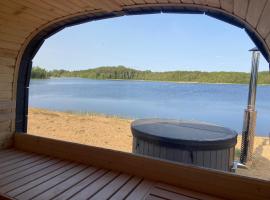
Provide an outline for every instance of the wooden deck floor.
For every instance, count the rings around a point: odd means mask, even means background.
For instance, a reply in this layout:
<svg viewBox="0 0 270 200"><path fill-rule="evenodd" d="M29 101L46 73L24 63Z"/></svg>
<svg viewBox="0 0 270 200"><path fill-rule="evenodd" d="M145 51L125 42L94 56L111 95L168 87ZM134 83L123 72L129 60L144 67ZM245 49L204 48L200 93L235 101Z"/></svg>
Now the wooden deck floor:
<svg viewBox="0 0 270 200"><path fill-rule="evenodd" d="M72 199L76 200L83 199L95 199L99 200L106 199L122 200L120 199L135 200L141 199L156 200L169 199L178 200L207 199L215 199L204 195L192 192L171 186L155 182L134 176L114 171L103 169L63 160L56 159L51 157L18 151L14 149L9 149L0 151L0 194L12 199L24 200L29 199L40 199L44 200L55 199Z"/></svg>

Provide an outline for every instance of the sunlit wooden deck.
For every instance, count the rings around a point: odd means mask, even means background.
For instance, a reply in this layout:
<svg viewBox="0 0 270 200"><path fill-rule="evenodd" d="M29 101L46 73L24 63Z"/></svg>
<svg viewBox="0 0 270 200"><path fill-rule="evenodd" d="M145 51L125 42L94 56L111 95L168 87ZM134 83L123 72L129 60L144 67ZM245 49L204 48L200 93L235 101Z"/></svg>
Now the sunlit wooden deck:
<svg viewBox="0 0 270 200"><path fill-rule="evenodd" d="M252 179L214 170L200 168L143 156L136 155L90 146L77 144L33 136L26 134L15 134L14 141L14 148L0 151L0 199L16 199L20 200L37 199L96 199L100 200L107 199L112 199L119 200L124 199L133 200L145 199L160 200L164 199L169 200L187 200L198 199L202 200L225 199L244 199L248 200L261 199L269 199L270 195L270 186L268 182L262 180Z"/></svg>
<svg viewBox="0 0 270 200"><path fill-rule="evenodd" d="M42 199L46 200L51 199L95 199L99 200L104 199L113 199L117 200L122 199L175 199L175 200L182 199L188 200L195 199L209 199L209 197L185 190L174 187L127 174L77 163L53 158L48 156L44 156L32 153L29 153L12 149L0 151L0 193L9 198L22 200L31 199Z"/></svg>

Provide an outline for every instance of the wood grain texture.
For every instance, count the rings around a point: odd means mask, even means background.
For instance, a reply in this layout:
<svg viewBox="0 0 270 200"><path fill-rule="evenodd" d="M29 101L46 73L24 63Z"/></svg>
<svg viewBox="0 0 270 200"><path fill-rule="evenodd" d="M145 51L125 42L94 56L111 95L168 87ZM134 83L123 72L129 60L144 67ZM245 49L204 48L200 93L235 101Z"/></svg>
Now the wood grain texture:
<svg viewBox="0 0 270 200"><path fill-rule="evenodd" d="M269 47L270 45L270 34L269 34L266 39L266 43L267 43Z"/></svg>
<svg viewBox="0 0 270 200"><path fill-rule="evenodd" d="M152 159L148 157L138 156L130 154L111 150L71 143L42 138L24 134L15 134L15 144L16 148L27 151L29 151L56 157L99 167L113 170L134 175L155 181L161 181L169 184L207 194L224 198L241 199L265 199L270 197L270 186L269 182L240 176L233 174L199 168L187 165L183 165L170 162L166 162L156 159ZM209 185L204 183L209 182L215 183L215 185Z"/></svg>
<svg viewBox="0 0 270 200"><path fill-rule="evenodd" d="M234 12L235 14L243 19L245 19L249 3L249 0L235 0L234 3Z"/></svg>
<svg viewBox="0 0 270 200"><path fill-rule="evenodd" d="M3 109L11 109L15 108L16 104L16 102L14 101L6 101L0 100L0 110Z"/></svg>
<svg viewBox="0 0 270 200"><path fill-rule="evenodd" d="M4 113L6 112L0 112L0 122L3 121L11 120L15 119L15 113L13 112Z"/></svg>
<svg viewBox="0 0 270 200"><path fill-rule="evenodd" d="M221 7L220 0L207 0L207 5L214 7L220 8Z"/></svg>
<svg viewBox="0 0 270 200"><path fill-rule="evenodd" d="M270 17L270 1L264 0L257 1L253 0L222 0L218 1L214 0L121 0L114 0L110 1L104 0L95 0L91 1L85 0L61 0L57 1L53 0L27 0L23 1L9 0L0 1L0 101L16 100L17 81L20 62L24 51L27 45L35 35L49 26L54 24L62 20L66 20L65 23L71 23L70 19L73 17L80 17L94 15L93 12L100 13L99 16L104 16L115 11L121 12L128 5L130 10L133 7L139 10L143 8L151 10L150 4L156 5L156 8L160 7L164 8L172 6L180 5L181 3L190 4L190 6L205 6L202 8L210 8L216 11L223 10L243 19L243 22L247 22L254 27L253 31L258 33L260 39L265 39L261 42L266 45L268 54L270 47L270 25L269 21ZM8 113L1 110L0 119L0 148L4 148L12 145L12 141L15 124L14 117L15 119L14 110ZM174 178L166 178L168 172L156 169L155 173L161 173L160 177L152 175L149 170L149 179L166 180L173 184L179 185L183 184L188 188L193 188L195 187L199 190L209 190L205 185L196 187L192 181L186 184L181 180ZM127 170L118 164L114 164L114 159L108 160L107 156L115 156L115 154L101 151L101 155L97 156L91 153L85 155L94 157L92 163L102 166L106 163L111 168ZM138 172L134 168L137 157L127 156L116 154L121 162L125 164L124 159L131 160L130 171L134 174L139 174L144 175L144 172ZM152 161L150 162L148 158L140 158L138 163L144 162L140 159L145 159L143 166L147 163L153 165ZM188 182L191 178L181 173L178 178L182 178ZM59 156L63 156L64 148L58 153L50 152L50 155L54 153ZM162 169L166 168L168 164L158 162ZM253 185L256 188L252 194L254 195L256 190L266 186L259 184L258 188ZM222 196L227 195L222 191L218 190L215 192ZM224 191L228 188L230 190L234 190L229 186L223 187L221 182L220 184ZM254 182L244 181L244 185L256 184ZM152 154L160 153L153 147ZM91 162L84 158L77 158L87 162ZM75 156L79 155L80 147L77 148L78 152ZM175 170L179 169L169 165ZM94 153L97 149L91 149ZM169 177L174 176L170 172ZM213 177L219 176L214 173ZM220 9L218 2L220 2ZM243 189L242 193L245 193Z"/></svg>
<svg viewBox="0 0 270 200"><path fill-rule="evenodd" d="M57 159L36 154L23 152L13 149L9 149L0 151L0 163L7 163L0 167L0 195L9 198L23 200L34 199L38 200L57 199L71 199L82 200L86 199L99 200L120 200L125 199L130 200L151 199L155 198L171 200L177 200L181 199L188 200L198 199L205 200L216 200L218 199L207 195L164 184L111 170L101 169L91 166Z"/></svg>
<svg viewBox="0 0 270 200"><path fill-rule="evenodd" d="M5 121L0 121L0 132L6 132L10 131L11 121L9 120L3 120Z"/></svg>
<svg viewBox="0 0 270 200"><path fill-rule="evenodd" d="M193 0L195 4L203 5L207 5L207 0Z"/></svg>
<svg viewBox="0 0 270 200"><path fill-rule="evenodd" d="M270 1L266 1L268 2L266 3L265 8L264 8L259 21L258 24L257 28L260 35L264 38L266 38L268 35L270 31L270 25L269 21L270 17Z"/></svg>
<svg viewBox="0 0 270 200"><path fill-rule="evenodd" d="M192 4L195 2L192 0L179 0L183 3ZM179 2L179 1L178 0L178 2Z"/></svg>
<svg viewBox="0 0 270 200"><path fill-rule="evenodd" d="M0 74L13 74L14 76L14 68L15 66L8 65L4 65L0 64ZM1 89L1 85L0 87ZM4 88L3 86L2 88Z"/></svg>
<svg viewBox="0 0 270 200"><path fill-rule="evenodd" d="M250 0L249 3L248 11L247 12L246 19L253 27L257 27L258 22L262 14L264 8L267 2L267 0L259 0L261 1L254 0Z"/></svg>

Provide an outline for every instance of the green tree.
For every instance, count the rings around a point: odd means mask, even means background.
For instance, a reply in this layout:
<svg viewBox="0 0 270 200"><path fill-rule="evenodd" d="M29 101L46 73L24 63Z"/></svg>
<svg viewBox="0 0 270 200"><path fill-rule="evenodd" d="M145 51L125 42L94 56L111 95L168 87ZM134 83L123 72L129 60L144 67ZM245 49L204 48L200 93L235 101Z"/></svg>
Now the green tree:
<svg viewBox="0 0 270 200"><path fill-rule="evenodd" d="M33 67L31 73L31 78L36 79L47 79L48 77L48 72L43 68L36 66L38 67Z"/></svg>

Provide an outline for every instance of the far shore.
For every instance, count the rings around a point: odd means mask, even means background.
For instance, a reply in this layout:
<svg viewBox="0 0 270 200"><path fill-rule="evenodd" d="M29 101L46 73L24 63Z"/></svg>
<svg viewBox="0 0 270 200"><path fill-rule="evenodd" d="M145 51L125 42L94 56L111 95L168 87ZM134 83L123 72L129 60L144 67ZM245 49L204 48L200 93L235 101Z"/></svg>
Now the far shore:
<svg viewBox="0 0 270 200"><path fill-rule="evenodd" d="M169 83L187 84L207 84L212 85L210 84L221 85L247 85L250 83L224 83L206 82L198 82L180 81L172 81L154 80L148 80L124 79L95 79L79 77L67 77L63 76L61 77L50 77L45 79L31 78L33 80L42 80L66 78L66 79L71 78L86 79L93 80L97 80L114 81L135 81L148 82L152 82ZM259 86L269 86L270 84L260 84L258 83Z"/></svg>
<svg viewBox="0 0 270 200"><path fill-rule="evenodd" d="M130 124L133 120L118 117L116 116L109 116L101 114L89 113L64 112L52 111L36 108L29 108L28 133L33 135L77 143L105 148L132 153L132 135L130 129ZM254 153L254 161L248 170L242 169L237 170L238 174L270 180L270 142L268 137L255 136ZM241 145L241 136L239 136L237 145L236 146L236 160L239 156Z"/></svg>

